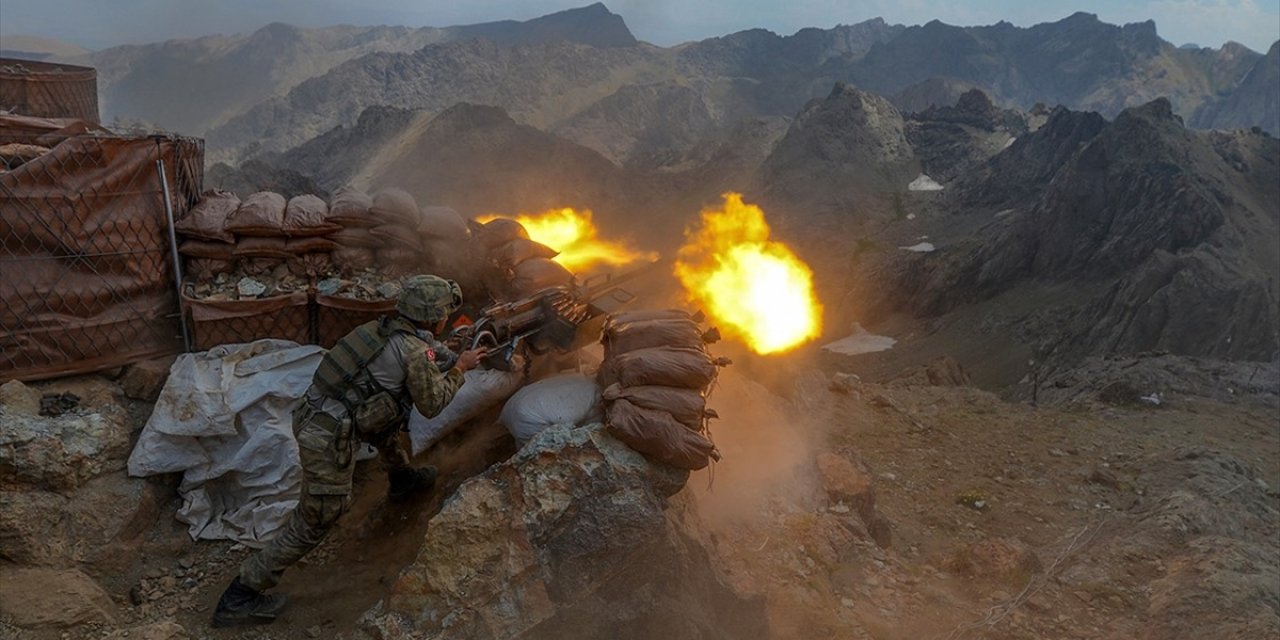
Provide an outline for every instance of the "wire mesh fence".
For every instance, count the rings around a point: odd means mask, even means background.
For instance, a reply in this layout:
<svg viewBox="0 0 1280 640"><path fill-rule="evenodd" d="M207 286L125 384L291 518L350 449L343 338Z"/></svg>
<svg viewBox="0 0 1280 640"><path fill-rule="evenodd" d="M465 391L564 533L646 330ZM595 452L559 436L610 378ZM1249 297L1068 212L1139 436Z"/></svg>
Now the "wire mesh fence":
<svg viewBox="0 0 1280 640"><path fill-rule="evenodd" d="M38 114L47 117L80 119L93 123L99 123L99 109L97 87L97 73L95 68L10 58L0 58L0 107L13 113Z"/></svg>
<svg viewBox="0 0 1280 640"><path fill-rule="evenodd" d="M198 200L203 177L203 144L200 140L167 136L133 137L117 136L83 122L0 115L0 380L17 379L30 380L105 369L183 349L163 183L167 180L173 214L179 216Z"/></svg>

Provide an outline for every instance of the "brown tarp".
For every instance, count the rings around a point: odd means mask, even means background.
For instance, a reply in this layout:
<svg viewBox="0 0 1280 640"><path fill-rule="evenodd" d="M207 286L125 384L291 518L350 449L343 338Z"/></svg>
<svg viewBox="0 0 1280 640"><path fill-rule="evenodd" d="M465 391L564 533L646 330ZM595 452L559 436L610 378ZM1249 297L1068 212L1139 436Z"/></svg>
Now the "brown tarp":
<svg viewBox="0 0 1280 640"><path fill-rule="evenodd" d="M100 122L97 89L97 76L95 68L10 58L0 58L0 106L15 113L33 116L57 118L73 118L93 123Z"/></svg>
<svg viewBox="0 0 1280 640"><path fill-rule="evenodd" d="M182 349L162 189L155 161L163 158L176 217L184 214L198 197L202 179L202 143L197 140L169 137L120 137L102 133L98 128L86 122L0 115L0 140L52 147L49 153L0 175L0 378L31 380L116 367L147 357L178 351Z"/></svg>

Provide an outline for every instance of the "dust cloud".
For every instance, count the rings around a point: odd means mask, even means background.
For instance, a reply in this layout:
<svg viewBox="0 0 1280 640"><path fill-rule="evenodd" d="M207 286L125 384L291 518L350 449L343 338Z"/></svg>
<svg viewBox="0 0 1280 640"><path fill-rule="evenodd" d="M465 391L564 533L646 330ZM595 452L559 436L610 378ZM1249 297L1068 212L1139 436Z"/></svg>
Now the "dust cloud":
<svg viewBox="0 0 1280 640"><path fill-rule="evenodd" d="M742 352L732 353L734 345L713 345L711 351L717 355L729 355L736 363L723 370L711 392L708 403L721 417L711 422L712 438L723 455L722 461L691 477L689 487L696 496L702 518L711 529L724 529L746 523L759 523L778 507L812 507L817 480L813 461L824 434L829 408L811 398L814 389L825 390L825 378L794 356L787 358L753 356ZM774 389L791 393L790 400L776 393Z"/></svg>

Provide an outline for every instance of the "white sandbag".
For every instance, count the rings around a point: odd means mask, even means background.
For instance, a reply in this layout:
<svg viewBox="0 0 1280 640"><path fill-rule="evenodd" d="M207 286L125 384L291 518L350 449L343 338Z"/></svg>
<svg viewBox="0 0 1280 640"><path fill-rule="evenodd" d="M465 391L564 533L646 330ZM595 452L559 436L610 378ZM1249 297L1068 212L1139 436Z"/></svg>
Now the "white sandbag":
<svg viewBox="0 0 1280 640"><path fill-rule="evenodd" d="M518 390L523 382L523 375L519 370L510 372L485 369L473 369L464 374L465 382L448 405L434 418L426 418L415 409L410 413L409 428L413 455L419 455L458 427L489 409L500 404Z"/></svg>
<svg viewBox="0 0 1280 640"><path fill-rule="evenodd" d="M601 390L592 378L581 374L574 373L552 377L524 387L508 400L499 419L521 446L547 427L557 424L571 424L578 425L601 419L600 398Z"/></svg>

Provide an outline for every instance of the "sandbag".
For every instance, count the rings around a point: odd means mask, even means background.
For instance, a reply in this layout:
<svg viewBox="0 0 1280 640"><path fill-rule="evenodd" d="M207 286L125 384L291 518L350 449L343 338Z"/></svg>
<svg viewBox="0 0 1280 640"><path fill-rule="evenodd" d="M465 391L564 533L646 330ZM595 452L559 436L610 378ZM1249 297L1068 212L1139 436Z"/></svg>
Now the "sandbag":
<svg viewBox="0 0 1280 640"><path fill-rule="evenodd" d="M371 227L380 224L379 220L370 214L369 210L372 206L372 198L364 192L343 186L333 194L325 220L329 223L333 223L345 227Z"/></svg>
<svg viewBox="0 0 1280 640"><path fill-rule="evenodd" d="M383 274L395 277L427 272L421 253L401 248L378 249L375 253L375 261Z"/></svg>
<svg viewBox="0 0 1280 640"><path fill-rule="evenodd" d="M359 247L346 247L340 246L331 253L333 264L342 270L355 271L373 268L376 263L375 252L370 249Z"/></svg>
<svg viewBox="0 0 1280 640"><path fill-rule="evenodd" d="M233 254L234 258L278 258L282 259L292 257L293 253L288 252L286 239L282 237L242 237L234 244Z"/></svg>
<svg viewBox="0 0 1280 640"><path fill-rule="evenodd" d="M381 224L391 224L403 226L415 230L421 222L421 215L416 202L411 195L399 188L387 188L379 191L373 196L370 212L375 218L379 219Z"/></svg>
<svg viewBox="0 0 1280 640"><path fill-rule="evenodd" d="M512 298L521 298L550 287L566 285L572 282L573 274L560 264L545 258L535 258L524 261L514 268L514 277L510 284L509 293Z"/></svg>
<svg viewBox="0 0 1280 640"><path fill-rule="evenodd" d="M659 320L688 320L701 323L701 312L696 318L691 314L681 309L638 309L611 314L606 320L605 329L637 322Z"/></svg>
<svg viewBox="0 0 1280 640"><path fill-rule="evenodd" d="M217 260L232 260L235 245L227 243L197 240L186 240L179 246L179 253L189 258L197 258Z"/></svg>
<svg viewBox="0 0 1280 640"><path fill-rule="evenodd" d="M228 260L201 258L191 258L186 261L185 274L196 280L209 280L222 273L230 273L235 270L236 262L232 260Z"/></svg>
<svg viewBox="0 0 1280 640"><path fill-rule="evenodd" d="M527 260L537 258L551 259L557 256L559 252L547 246L530 239L522 238L517 238L489 251L488 255L489 259L499 270L513 270L517 266Z"/></svg>
<svg viewBox="0 0 1280 640"><path fill-rule="evenodd" d="M376 249L384 246L384 242L380 239L374 236L369 228L353 227L347 227L329 235L328 238L342 247L353 248L357 248Z"/></svg>
<svg viewBox="0 0 1280 640"><path fill-rule="evenodd" d="M603 399L610 402L621 399L626 400L641 408L667 412L678 422L695 431L703 430L707 413L704 396L697 390L660 386L646 386L624 387L615 383L606 388L602 395Z"/></svg>
<svg viewBox="0 0 1280 640"><path fill-rule="evenodd" d="M200 201L183 217L175 222L174 227L176 232L190 238L229 243L235 242L234 235L225 229L228 217L237 210L241 203L240 199L233 193L217 189L207 191L203 194Z"/></svg>
<svg viewBox="0 0 1280 640"><path fill-rule="evenodd" d="M341 230L342 226L327 221L328 205L319 197L309 194L292 197L287 203L282 228L286 235L293 237L304 236L323 236Z"/></svg>
<svg viewBox="0 0 1280 640"><path fill-rule="evenodd" d="M666 346L677 348L704 349L703 332L697 324L691 320L672 319L674 320L645 320L613 325L603 332L602 340L606 351L606 359L611 359L635 350Z"/></svg>
<svg viewBox="0 0 1280 640"><path fill-rule="evenodd" d="M228 216L224 229L239 236L275 237L283 235L283 223L286 205L285 197L277 193L264 191L252 194L242 202L235 212Z"/></svg>
<svg viewBox="0 0 1280 640"><path fill-rule="evenodd" d="M501 413L500 421L516 439L518 445L522 446L547 427L558 424L570 424L579 425L600 418L600 389L593 379L581 374L564 374L536 382L521 389L508 400Z"/></svg>
<svg viewBox="0 0 1280 640"><path fill-rule="evenodd" d="M286 264L284 259L271 257L252 257L237 259L237 266L242 274L250 276L271 276L277 273L280 267Z"/></svg>
<svg viewBox="0 0 1280 640"><path fill-rule="evenodd" d="M379 241L378 248L392 247L418 251L422 251L422 243L417 233L414 229L404 227L397 224L386 224L370 229L371 235Z"/></svg>
<svg viewBox="0 0 1280 640"><path fill-rule="evenodd" d="M634 450L652 459L681 469L698 470L707 466L711 457L716 454L714 444L701 434L687 429L666 412L643 409L625 400L616 400L610 406L606 415L606 427L612 435Z"/></svg>
<svg viewBox="0 0 1280 640"><path fill-rule="evenodd" d="M469 235L469 230L465 218L452 208L440 206L428 206L421 209L421 221L417 229L418 234L432 238L454 240L465 240Z"/></svg>
<svg viewBox="0 0 1280 640"><path fill-rule="evenodd" d="M291 274L301 277L323 277L328 275L333 269L331 254L326 252L310 253L296 254L287 260L287 265Z"/></svg>
<svg viewBox="0 0 1280 640"><path fill-rule="evenodd" d="M338 244L328 238L316 236L301 237L289 238L286 243L286 250L293 255L301 255L311 253L328 253L338 249Z"/></svg>
<svg viewBox="0 0 1280 640"><path fill-rule="evenodd" d="M605 361L599 372L601 384L607 386L618 383L625 387L653 385L702 390L710 385L717 375L717 365L703 349L656 347L631 351Z"/></svg>
<svg viewBox="0 0 1280 640"><path fill-rule="evenodd" d="M409 418L409 429L413 455L417 456L462 425L503 402L519 389L524 380L521 371L505 371L485 369L473 369L463 374L465 382L447 406L434 418L426 418L415 409Z"/></svg>
<svg viewBox="0 0 1280 640"><path fill-rule="evenodd" d="M507 218L497 218L489 222L482 224L477 223L473 228L473 234L486 250L491 250L516 239L529 239L530 237L526 229L517 221Z"/></svg>

